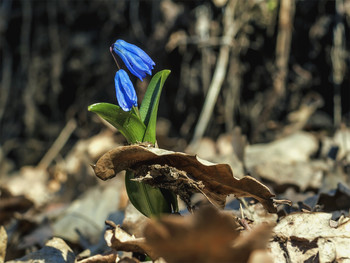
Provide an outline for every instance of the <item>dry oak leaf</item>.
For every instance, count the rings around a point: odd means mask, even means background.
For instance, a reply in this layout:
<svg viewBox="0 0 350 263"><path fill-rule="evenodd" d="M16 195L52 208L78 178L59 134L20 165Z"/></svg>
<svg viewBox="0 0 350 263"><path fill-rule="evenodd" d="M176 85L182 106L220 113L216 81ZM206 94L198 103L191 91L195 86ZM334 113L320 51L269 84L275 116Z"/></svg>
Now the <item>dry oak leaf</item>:
<svg viewBox="0 0 350 263"><path fill-rule="evenodd" d="M75 256L71 248L60 238L55 237L46 242L45 246L39 250L33 252L21 258L12 260L6 263L48 263L52 262L59 263L76 263Z"/></svg>
<svg viewBox="0 0 350 263"><path fill-rule="evenodd" d="M167 263L190 262L194 263L198 262L247 262L251 255L256 250L264 250L267 246L272 228L272 226L267 224L260 225L248 232L248 231L241 235L238 229L239 225L230 214L220 212L212 206L207 206L201 208L192 215L185 217L170 215L164 216L157 220L151 220L145 228L144 234L147 242L152 248L158 257L163 257Z"/></svg>
<svg viewBox="0 0 350 263"><path fill-rule="evenodd" d="M135 174L143 173L144 177L140 180L148 179L145 182L157 187L167 188L173 190L183 198L186 193L180 192L176 192L177 189L194 192L200 192L205 195L208 200L217 207L224 208L227 195L233 194L237 197L251 197L259 201L269 212L276 213L276 208L272 199L275 195L264 185L252 177L248 176L238 179L234 177L230 166L226 164L214 164L195 156L177 152L173 152L157 148L150 147L146 147L139 145L130 145L118 147L109 151L102 156L93 167L96 176L103 180L111 179L121 171L128 169L135 171ZM158 177L153 182L149 182L149 178ZM169 182L169 176L173 178L173 182Z"/></svg>
<svg viewBox="0 0 350 263"><path fill-rule="evenodd" d="M271 254L275 258L276 262L284 262L286 259L292 262L304 262L313 259L307 262L350 262L350 255L349 251L350 243L350 218L346 217L341 219L336 225L331 220L332 214L326 213L315 212L313 213L297 213L291 214L285 217L278 223L274 229L274 241L270 243Z"/></svg>
<svg viewBox="0 0 350 263"><path fill-rule="evenodd" d="M108 246L113 249L117 251L135 252L137 253L146 254L155 260L156 256L151 247L145 242L145 238L135 238L135 236L129 234L122 229L121 229L119 225L115 225L112 221L106 221L106 224L112 228L105 230L104 238Z"/></svg>
<svg viewBox="0 0 350 263"><path fill-rule="evenodd" d="M80 260L77 261L80 263L114 263L118 262L118 255L116 251L109 252L111 253L100 255L102 254L94 255L93 256Z"/></svg>

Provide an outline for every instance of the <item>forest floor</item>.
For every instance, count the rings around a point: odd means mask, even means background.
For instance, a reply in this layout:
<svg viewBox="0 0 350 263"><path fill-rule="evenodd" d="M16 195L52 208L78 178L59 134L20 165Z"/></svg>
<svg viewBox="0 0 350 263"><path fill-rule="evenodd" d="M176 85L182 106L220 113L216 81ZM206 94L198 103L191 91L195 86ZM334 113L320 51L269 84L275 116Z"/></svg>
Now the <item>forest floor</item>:
<svg viewBox="0 0 350 263"><path fill-rule="evenodd" d="M0 242L0 261L19 262L135 262L154 260L159 262L350 262L350 220L349 216L350 202L350 129L344 126L331 137L320 133L299 131L264 144L247 145L245 138L237 128L233 134L224 134L215 141L204 137L196 148L198 157L214 163L229 164L236 179L247 178L247 172L271 190L276 196L271 199L277 209L270 214L264 207L264 202L260 203L253 198L236 198L232 195L227 196L225 210L215 208L207 202L210 198L202 193L192 194L191 205L194 209L193 213L188 212L185 203L180 200L180 215L165 215L158 219L148 219L140 213L129 203L124 184L124 172L107 182L97 179L91 167L105 152L122 147L124 142L109 128L89 139L78 141L69 154L54 164L24 167L15 174L1 179L0 216L1 223ZM166 140L182 144L180 139L167 137L165 133L160 141ZM219 180L223 173L208 174L212 181ZM254 192L257 185L250 184L247 191ZM213 189L210 194L218 193L219 189Z"/></svg>

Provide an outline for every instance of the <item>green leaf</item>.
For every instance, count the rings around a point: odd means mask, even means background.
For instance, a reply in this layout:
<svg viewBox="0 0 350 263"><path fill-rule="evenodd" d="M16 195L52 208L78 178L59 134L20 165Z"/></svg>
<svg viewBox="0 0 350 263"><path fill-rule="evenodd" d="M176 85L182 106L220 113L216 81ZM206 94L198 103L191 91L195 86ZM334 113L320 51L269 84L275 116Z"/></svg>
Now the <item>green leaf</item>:
<svg viewBox="0 0 350 263"><path fill-rule="evenodd" d="M146 131L142 141L147 142L156 143L156 124L157 116L159 101L162 89L166 79L170 73L170 70L163 70L155 74L148 86L140 108L140 113L141 119L146 127Z"/></svg>
<svg viewBox="0 0 350 263"><path fill-rule="evenodd" d="M88 110L97 114L118 129L125 137L129 143L134 143L141 142L144 136L146 129L146 127L137 115L132 111L126 112L122 110L119 106L113 104L107 103L97 103L89 106Z"/></svg>
<svg viewBox="0 0 350 263"><path fill-rule="evenodd" d="M178 213L179 212L179 208L177 199L177 195L172 191L167 189L160 189L161 192L163 196L167 201L168 202L170 202L172 210L174 213Z"/></svg>
<svg viewBox="0 0 350 263"><path fill-rule="evenodd" d="M142 141L147 142L156 143L156 127L157 115L159 103L161 92L165 82L171 71L169 70L162 70L153 76L148 86L139 111L141 119L146 126L146 131ZM159 189L163 195L162 201L165 198L172 207L174 212L178 212L178 204L176 195L172 191L164 189Z"/></svg>
<svg viewBox="0 0 350 263"><path fill-rule="evenodd" d="M130 200L134 207L147 217L154 217L154 216L158 217L162 214L167 213L172 213L172 208L173 202L168 202L163 195L162 191L158 188L152 187L146 184L135 181L133 181L134 177L133 173L127 169L126 173L125 180L126 189Z"/></svg>

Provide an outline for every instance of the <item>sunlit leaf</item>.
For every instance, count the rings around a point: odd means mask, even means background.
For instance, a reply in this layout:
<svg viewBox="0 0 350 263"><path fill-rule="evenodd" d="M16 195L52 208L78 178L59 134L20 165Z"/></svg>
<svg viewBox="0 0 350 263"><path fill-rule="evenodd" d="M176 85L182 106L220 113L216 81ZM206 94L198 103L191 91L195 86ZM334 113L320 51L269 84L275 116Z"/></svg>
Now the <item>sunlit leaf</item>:
<svg viewBox="0 0 350 263"><path fill-rule="evenodd" d="M170 73L170 70L163 70L155 74L148 86L140 108L140 113L141 119L146 126L146 131L144 137L142 141L148 141L146 142L156 143L156 124L157 116L159 101L162 89L164 85L165 81Z"/></svg>
<svg viewBox="0 0 350 263"><path fill-rule="evenodd" d="M97 103L89 106L88 110L97 114L102 118L107 121L119 130L121 134L123 134L129 143L141 142L146 130L146 127L135 113L131 111L127 112L123 110L118 106L113 104L107 103Z"/></svg>

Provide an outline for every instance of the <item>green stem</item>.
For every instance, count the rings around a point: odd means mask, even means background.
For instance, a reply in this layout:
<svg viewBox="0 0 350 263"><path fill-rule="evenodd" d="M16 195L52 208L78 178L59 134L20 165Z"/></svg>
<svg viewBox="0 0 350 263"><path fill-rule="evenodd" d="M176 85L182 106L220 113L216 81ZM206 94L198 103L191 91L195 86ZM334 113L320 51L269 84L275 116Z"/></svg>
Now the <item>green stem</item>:
<svg viewBox="0 0 350 263"><path fill-rule="evenodd" d="M140 119L141 120L140 112L139 111L138 107L133 106L132 109L132 110Z"/></svg>

